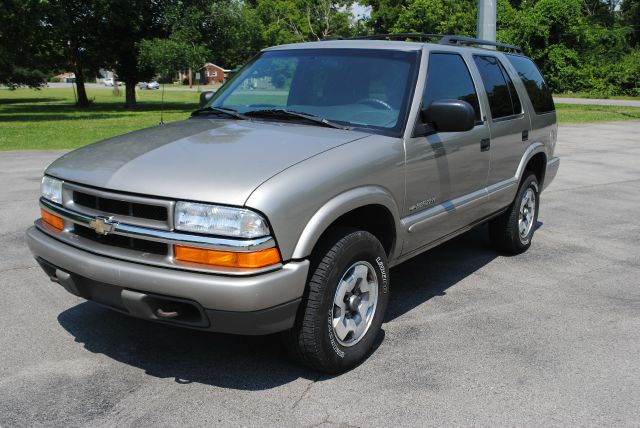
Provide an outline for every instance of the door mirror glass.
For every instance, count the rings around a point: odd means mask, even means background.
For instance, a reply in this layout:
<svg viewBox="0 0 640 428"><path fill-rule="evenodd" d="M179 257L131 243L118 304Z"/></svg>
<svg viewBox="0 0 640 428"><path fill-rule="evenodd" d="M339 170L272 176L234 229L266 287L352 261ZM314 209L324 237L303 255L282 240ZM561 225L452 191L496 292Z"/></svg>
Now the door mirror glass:
<svg viewBox="0 0 640 428"><path fill-rule="evenodd" d="M439 100L431 103L427 108L423 108L420 113L421 117L423 123L428 125L432 128L432 132L462 132L472 130L475 124L475 110L468 102L461 100Z"/></svg>
<svg viewBox="0 0 640 428"><path fill-rule="evenodd" d="M201 108L205 106L213 96L215 92L211 91L205 91L200 94L200 97L199 104Z"/></svg>

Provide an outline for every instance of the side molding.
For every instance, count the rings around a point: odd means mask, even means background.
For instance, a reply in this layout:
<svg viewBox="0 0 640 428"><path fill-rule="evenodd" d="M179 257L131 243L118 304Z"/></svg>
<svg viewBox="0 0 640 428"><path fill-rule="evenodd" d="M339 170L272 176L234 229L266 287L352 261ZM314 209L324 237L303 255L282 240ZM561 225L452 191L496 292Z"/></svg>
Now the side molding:
<svg viewBox="0 0 640 428"><path fill-rule="evenodd" d="M399 211L396 202L389 192L383 188L378 186L366 186L349 190L336 196L323 205L312 217L305 227L295 247L292 257L294 259L301 259L310 255L315 245L321 236L333 222L343 215L355 209L368 205L381 205L388 209L393 217L394 224L396 231L396 244L401 235L399 225ZM390 258L393 259L398 249L395 244Z"/></svg>

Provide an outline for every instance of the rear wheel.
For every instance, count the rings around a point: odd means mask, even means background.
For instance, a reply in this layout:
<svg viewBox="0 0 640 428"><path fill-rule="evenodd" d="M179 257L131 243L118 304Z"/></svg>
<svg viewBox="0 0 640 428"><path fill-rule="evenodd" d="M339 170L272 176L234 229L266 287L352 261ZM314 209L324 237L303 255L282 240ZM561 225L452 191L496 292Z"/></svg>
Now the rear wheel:
<svg viewBox="0 0 640 428"><path fill-rule="evenodd" d="M389 277L386 255L380 242L369 232L354 230L342 230L326 239L312 255L312 271L296 323L293 329L285 333L285 342L292 355L300 362L316 370L328 373L342 372L361 362L370 353L381 327L388 301Z"/></svg>
<svg viewBox="0 0 640 428"><path fill-rule="evenodd" d="M489 229L492 242L498 250L508 254L519 254L525 251L530 247L532 238L536 228L540 202L539 191L539 185L536 177L533 173L529 173L522 182L514 201L507 211L489 222Z"/></svg>

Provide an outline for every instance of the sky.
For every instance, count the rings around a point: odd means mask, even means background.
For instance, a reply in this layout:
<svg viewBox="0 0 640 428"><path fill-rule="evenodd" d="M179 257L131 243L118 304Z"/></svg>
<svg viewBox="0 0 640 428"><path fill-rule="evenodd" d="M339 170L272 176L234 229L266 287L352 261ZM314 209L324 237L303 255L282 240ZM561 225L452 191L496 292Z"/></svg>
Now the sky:
<svg viewBox="0 0 640 428"><path fill-rule="evenodd" d="M352 7L352 11L353 13L356 18L360 18L369 17L371 12L371 7L369 6L364 6L357 3L355 3Z"/></svg>

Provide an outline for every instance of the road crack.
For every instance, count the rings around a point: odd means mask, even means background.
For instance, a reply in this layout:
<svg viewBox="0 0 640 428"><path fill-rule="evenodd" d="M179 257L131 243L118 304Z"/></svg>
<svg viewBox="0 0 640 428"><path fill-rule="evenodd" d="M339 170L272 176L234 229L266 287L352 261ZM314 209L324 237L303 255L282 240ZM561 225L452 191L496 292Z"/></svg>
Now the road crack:
<svg viewBox="0 0 640 428"><path fill-rule="evenodd" d="M295 409L298 405L307 395L316 382L317 382L322 378L322 374L318 374L315 378L310 381L312 382L310 382L302 393L300 397L295 401L291 409Z"/></svg>

